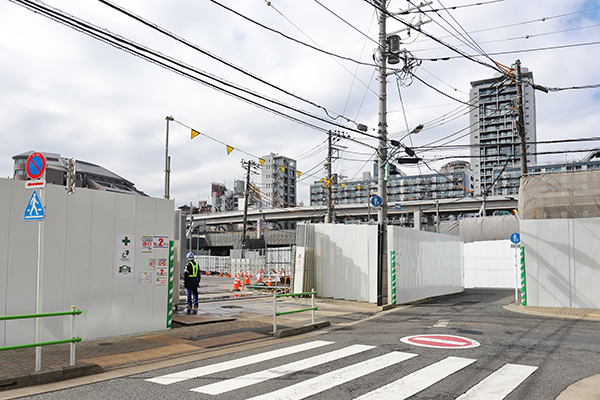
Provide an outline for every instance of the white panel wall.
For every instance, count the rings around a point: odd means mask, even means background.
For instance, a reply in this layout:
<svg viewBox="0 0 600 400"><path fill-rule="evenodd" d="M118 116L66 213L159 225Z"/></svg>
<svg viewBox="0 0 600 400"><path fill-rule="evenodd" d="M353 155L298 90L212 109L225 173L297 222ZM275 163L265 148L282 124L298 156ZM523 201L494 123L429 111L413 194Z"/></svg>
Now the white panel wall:
<svg viewBox="0 0 600 400"><path fill-rule="evenodd" d="M528 305L534 306L557 307L600 308L600 265L599 261L600 253L600 218L587 219L525 220L521 220L521 236L525 251L525 261L527 276L527 297Z"/></svg>
<svg viewBox="0 0 600 400"><path fill-rule="evenodd" d="M314 243L317 290L319 296L371 302L377 302L376 269L377 237L376 226L360 225L355 226L327 224L314 225L315 229Z"/></svg>
<svg viewBox="0 0 600 400"><path fill-rule="evenodd" d="M339 298L360 301L377 302L377 227L373 225L358 225L354 226L327 224L316 224L315 229L314 245L317 288L319 296ZM462 291L462 259L460 238L456 237L389 226L388 231L388 248L397 252L396 260L397 278L397 303L407 302L429 297L458 292ZM388 298L391 298L391 286L389 288Z"/></svg>
<svg viewBox="0 0 600 400"><path fill-rule="evenodd" d="M155 249L150 253L141 253L141 239L144 235L173 237L173 223L174 205L170 200L115 194L79 188L72 196L67 196L64 187L49 185L44 191L43 203L46 209L46 219L44 223L42 312L68 311L73 304L84 312L76 318L77 335L89 339L155 331L166 328L167 302L167 286L138 284L137 272L149 271L149 258L168 258L168 249ZM22 181L0 179L0 313L10 315L35 313L38 229L39 223L34 221L25 222L22 217L32 191L25 189ZM0 323L0 346L34 342L34 319ZM132 275L125 277L117 276L116 234L135 235L135 262ZM70 333L70 317L43 318L42 341L68 338Z"/></svg>
<svg viewBox="0 0 600 400"><path fill-rule="evenodd" d="M391 226L388 229L388 249L396 251L396 303L400 304L425 298L459 292L463 290L462 256L462 245L458 237Z"/></svg>
<svg viewBox="0 0 600 400"><path fill-rule="evenodd" d="M500 240L494 241L463 243L464 288L514 288L517 283L517 270L518 264L515 255L518 249L511 248L511 244L510 240Z"/></svg>
<svg viewBox="0 0 600 400"><path fill-rule="evenodd" d="M525 262L527 274L527 304L534 306L561 307L570 307L570 272L571 268L570 261L569 238L572 237L570 230L570 224L568 219L560 219L556 220L521 220L521 240L525 248Z"/></svg>

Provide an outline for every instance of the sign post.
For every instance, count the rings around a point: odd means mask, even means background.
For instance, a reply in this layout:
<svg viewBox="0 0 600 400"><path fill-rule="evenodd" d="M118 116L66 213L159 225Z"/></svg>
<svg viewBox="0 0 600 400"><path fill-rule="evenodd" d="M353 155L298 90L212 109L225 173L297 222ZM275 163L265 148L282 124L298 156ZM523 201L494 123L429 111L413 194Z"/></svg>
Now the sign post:
<svg viewBox="0 0 600 400"><path fill-rule="evenodd" d="M40 152L34 152L28 158L26 162L26 172L29 178L36 182L42 182L38 185L25 185L26 188L34 188L32 195L26 207L24 214L24 221L38 221L37 275L36 304L36 314L42 313L42 278L43 264L44 242L44 228L45 210L43 204L45 200L43 187L45 186L46 158ZM41 318L35 318L35 339L36 343L41 343ZM37 346L35 352L36 356L35 365L36 372L41 370L41 346ZM40 188L40 195L38 196L35 186Z"/></svg>
<svg viewBox="0 0 600 400"><path fill-rule="evenodd" d="M515 232L515 233L511 234L510 238L511 242L511 247L515 248L515 269L516 273L515 290L515 304L520 304L518 296L518 289L520 285L520 273L518 263L518 252L520 247L520 234Z"/></svg>

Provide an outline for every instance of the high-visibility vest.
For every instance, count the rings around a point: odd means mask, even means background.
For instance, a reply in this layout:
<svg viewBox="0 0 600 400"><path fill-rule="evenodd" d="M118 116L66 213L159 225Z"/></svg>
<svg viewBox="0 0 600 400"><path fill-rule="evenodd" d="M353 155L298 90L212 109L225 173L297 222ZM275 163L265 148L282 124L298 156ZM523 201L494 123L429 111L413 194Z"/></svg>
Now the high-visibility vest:
<svg viewBox="0 0 600 400"><path fill-rule="evenodd" d="M198 263L194 261L189 261L189 265L190 263L192 267L192 273L189 274L189 277L197 277L198 275Z"/></svg>

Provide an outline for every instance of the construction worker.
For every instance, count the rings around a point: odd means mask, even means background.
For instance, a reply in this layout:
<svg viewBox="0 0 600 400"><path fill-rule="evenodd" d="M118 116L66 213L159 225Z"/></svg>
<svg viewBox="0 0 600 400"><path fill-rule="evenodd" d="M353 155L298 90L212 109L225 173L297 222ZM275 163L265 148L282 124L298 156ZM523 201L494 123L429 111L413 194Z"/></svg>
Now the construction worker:
<svg viewBox="0 0 600 400"><path fill-rule="evenodd" d="M184 273L184 279L183 284L186 289L187 293L187 308L190 309L192 308L192 303L194 308L198 308L198 289L201 277L200 277L198 264L195 260L193 253L189 252L187 255L188 262L187 262Z"/></svg>

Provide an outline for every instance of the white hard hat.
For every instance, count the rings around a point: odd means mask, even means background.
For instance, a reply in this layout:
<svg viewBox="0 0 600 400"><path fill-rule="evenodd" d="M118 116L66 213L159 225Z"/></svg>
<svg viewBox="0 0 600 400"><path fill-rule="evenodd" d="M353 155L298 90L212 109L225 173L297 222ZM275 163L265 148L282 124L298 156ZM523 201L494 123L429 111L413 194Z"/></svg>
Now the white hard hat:
<svg viewBox="0 0 600 400"><path fill-rule="evenodd" d="M187 255L187 259L189 260L193 260L194 258L194 256L192 252L188 252Z"/></svg>

